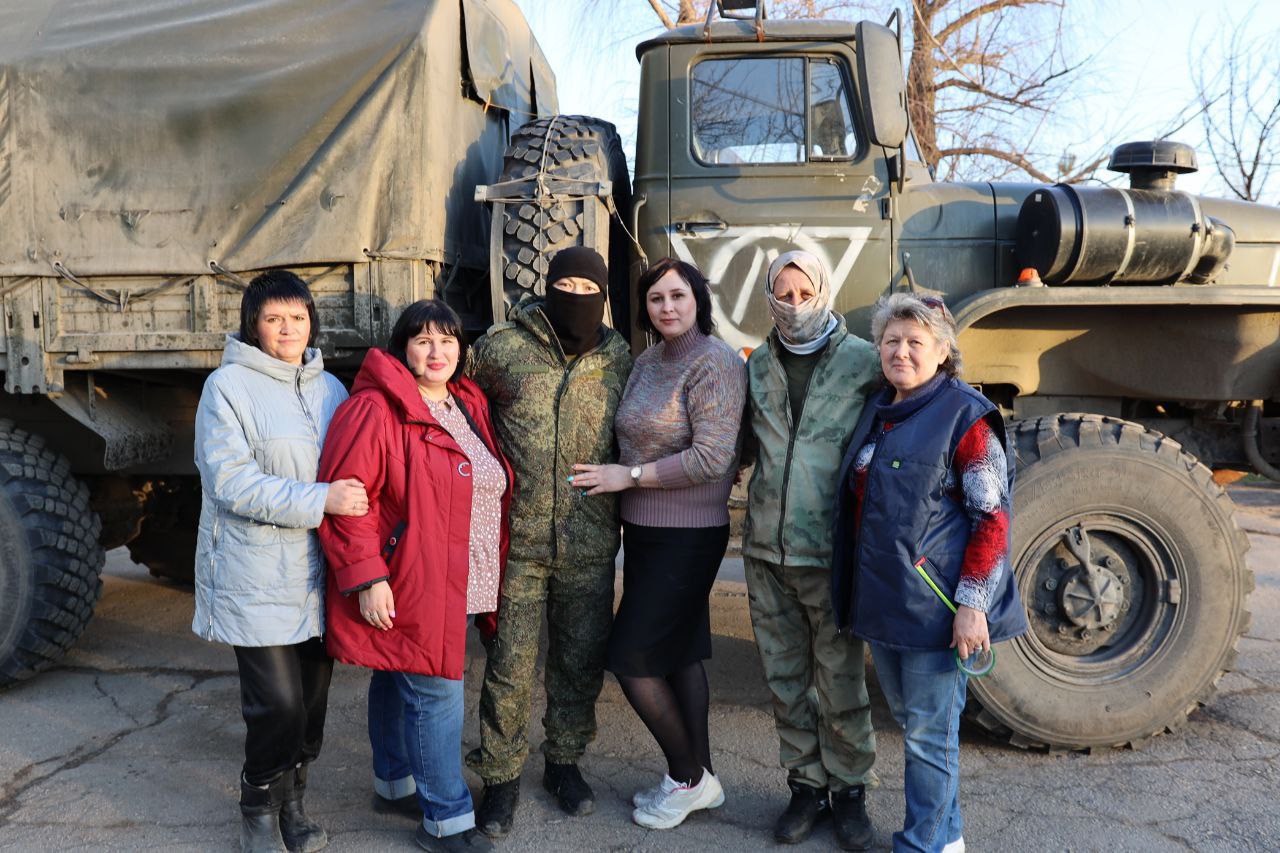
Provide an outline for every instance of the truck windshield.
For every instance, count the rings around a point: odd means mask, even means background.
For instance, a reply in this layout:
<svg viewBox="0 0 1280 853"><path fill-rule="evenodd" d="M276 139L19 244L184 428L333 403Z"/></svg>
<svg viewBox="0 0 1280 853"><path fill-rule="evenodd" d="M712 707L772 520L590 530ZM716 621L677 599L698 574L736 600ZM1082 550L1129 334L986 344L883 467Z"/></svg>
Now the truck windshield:
<svg viewBox="0 0 1280 853"><path fill-rule="evenodd" d="M692 141L695 157L706 164L797 164L815 160L848 159L857 148L847 87L840 63L835 58L773 57L748 57L704 60L693 68L691 98Z"/></svg>

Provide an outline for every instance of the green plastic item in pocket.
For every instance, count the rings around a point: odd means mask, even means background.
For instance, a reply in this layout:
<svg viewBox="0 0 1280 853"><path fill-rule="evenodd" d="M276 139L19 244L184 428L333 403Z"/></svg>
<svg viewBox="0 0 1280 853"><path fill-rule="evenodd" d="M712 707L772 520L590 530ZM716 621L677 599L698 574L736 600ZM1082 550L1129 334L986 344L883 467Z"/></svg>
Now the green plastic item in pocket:
<svg viewBox="0 0 1280 853"><path fill-rule="evenodd" d="M966 661L961 659L958 647L954 652L957 666L961 671L972 677L983 677L994 670L996 661L996 654L994 648L989 648L985 654L979 652L979 657L982 662L978 667L972 668L967 665ZM957 611L956 606L933 580L924 568L926 558L922 557L913 565L917 572L954 615Z"/></svg>

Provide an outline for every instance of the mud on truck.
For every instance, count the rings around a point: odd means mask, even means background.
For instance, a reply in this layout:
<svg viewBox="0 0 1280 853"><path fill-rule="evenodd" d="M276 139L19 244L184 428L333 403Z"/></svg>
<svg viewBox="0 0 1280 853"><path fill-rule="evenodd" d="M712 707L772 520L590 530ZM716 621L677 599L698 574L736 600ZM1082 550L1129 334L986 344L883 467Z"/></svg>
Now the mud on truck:
<svg viewBox="0 0 1280 853"><path fill-rule="evenodd" d="M611 321L641 349L631 284L647 260L671 254L699 265L713 280L718 333L737 348L758 345L771 326L759 279L776 253L797 245L827 260L838 310L865 336L874 300L895 288L944 296L959 323L966 377L1005 411L1017 457L1012 560L1032 629L1002 648L996 673L971 683L968 717L995 736L1025 747L1088 748L1136 744L1175 726L1211 696L1249 623L1247 541L1213 469L1251 470L1279 479L1280 209L1181 192L1175 178L1196 168L1194 150L1170 141L1122 143L1109 166L1129 175L1129 187L935 181L916 156L909 129L899 26L767 19L763 2L717 0L704 23L667 31L635 48L642 72L633 182L614 127L593 117L556 115L552 75L509 2L364 3L358 14L285 1L225 4L226 26L211 32L174 2L169 37L193 50L168 50L151 28L127 46L85 21L65 32L42 19L0 46L0 287L6 315L0 345L5 381L0 469L0 677L11 682L47 665L80 634L98 593L102 548L128 544L134 557L163 575L188 570L198 497L189 430L202 379L216 363L244 282L263 268L288 266L310 279L321 311L326 361L349 371L408 301L434 294L451 301L477 332L526 292L542 292L548 257L567 245L591 244L611 259Z"/></svg>

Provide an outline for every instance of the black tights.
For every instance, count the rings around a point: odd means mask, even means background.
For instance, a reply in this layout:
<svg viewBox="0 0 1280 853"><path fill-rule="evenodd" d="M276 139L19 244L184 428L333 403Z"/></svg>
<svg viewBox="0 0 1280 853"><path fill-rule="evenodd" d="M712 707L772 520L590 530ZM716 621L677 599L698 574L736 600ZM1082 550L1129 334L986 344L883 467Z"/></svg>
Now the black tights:
<svg viewBox="0 0 1280 853"><path fill-rule="evenodd" d="M701 780L703 768L713 773L710 754L708 726L709 689L705 670L701 661L696 661L666 676L617 676L626 697L659 745L668 763L668 775L677 782L696 784Z"/></svg>

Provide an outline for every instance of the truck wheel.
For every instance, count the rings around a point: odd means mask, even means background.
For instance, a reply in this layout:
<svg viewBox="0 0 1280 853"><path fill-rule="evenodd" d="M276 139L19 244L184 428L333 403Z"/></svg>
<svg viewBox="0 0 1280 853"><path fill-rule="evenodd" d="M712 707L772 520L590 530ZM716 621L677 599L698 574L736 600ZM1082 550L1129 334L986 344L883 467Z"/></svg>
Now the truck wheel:
<svg viewBox="0 0 1280 853"><path fill-rule="evenodd" d="M17 428L10 420L0 420L0 542L5 543L0 553L0 686L10 685L50 666L74 643L86 627L102 589L100 574L106 557L98 542L101 521L90 508L88 488L72 476L67 460L46 447L42 439Z"/></svg>
<svg viewBox="0 0 1280 853"><path fill-rule="evenodd" d="M494 240L501 234L501 264L503 296L508 308L529 292L544 293L548 259L561 249L578 245L591 246L607 259L610 271L609 295L613 327L629 338L630 309L629 240L616 217L609 217L603 200L583 199L580 192L565 192L562 199L547 195L531 200L504 203L503 215L494 219ZM536 177L541 172L549 179L570 179L592 183L611 180L615 210L624 213L630 208L630 183L622 144L613 124L594 117L560 115L531 121L514 132L505 155L502 182ZM533 195L536 190L532 187L522 194Z"/></svg>
<svg viewBox="0 0 1280 853"><path fill-rule="evenodd" d="M1233 504L1206 467L1166 436L1125 420L1085 414L1065 414L1014 423L1012 431L1018 464L1011 557L1030 628L1026 634L1000 646L994 674L971 681L969 714L979 725L1021 747L1077 749L1141 744L1146 739L1181 725L1189 713L1209 700L1221 675L1235 663L1237 639L1248 629L1247 595L1254 583L1244 557L1250 543L1235 521ZM1084 558L1097 569L1096 583L1090 587L1081 569Z"/></svg>
<svg viewBox="0 0 1280 853"><path fill-rule="evenodd" d="M154 481L148 498L146 514L141 523L138 535L128 543L131 558L137 563L147 566L152 576L189 584L194 583L194 565L199 517L201 508L201 492L199 478L193 476Z"/></svg>

